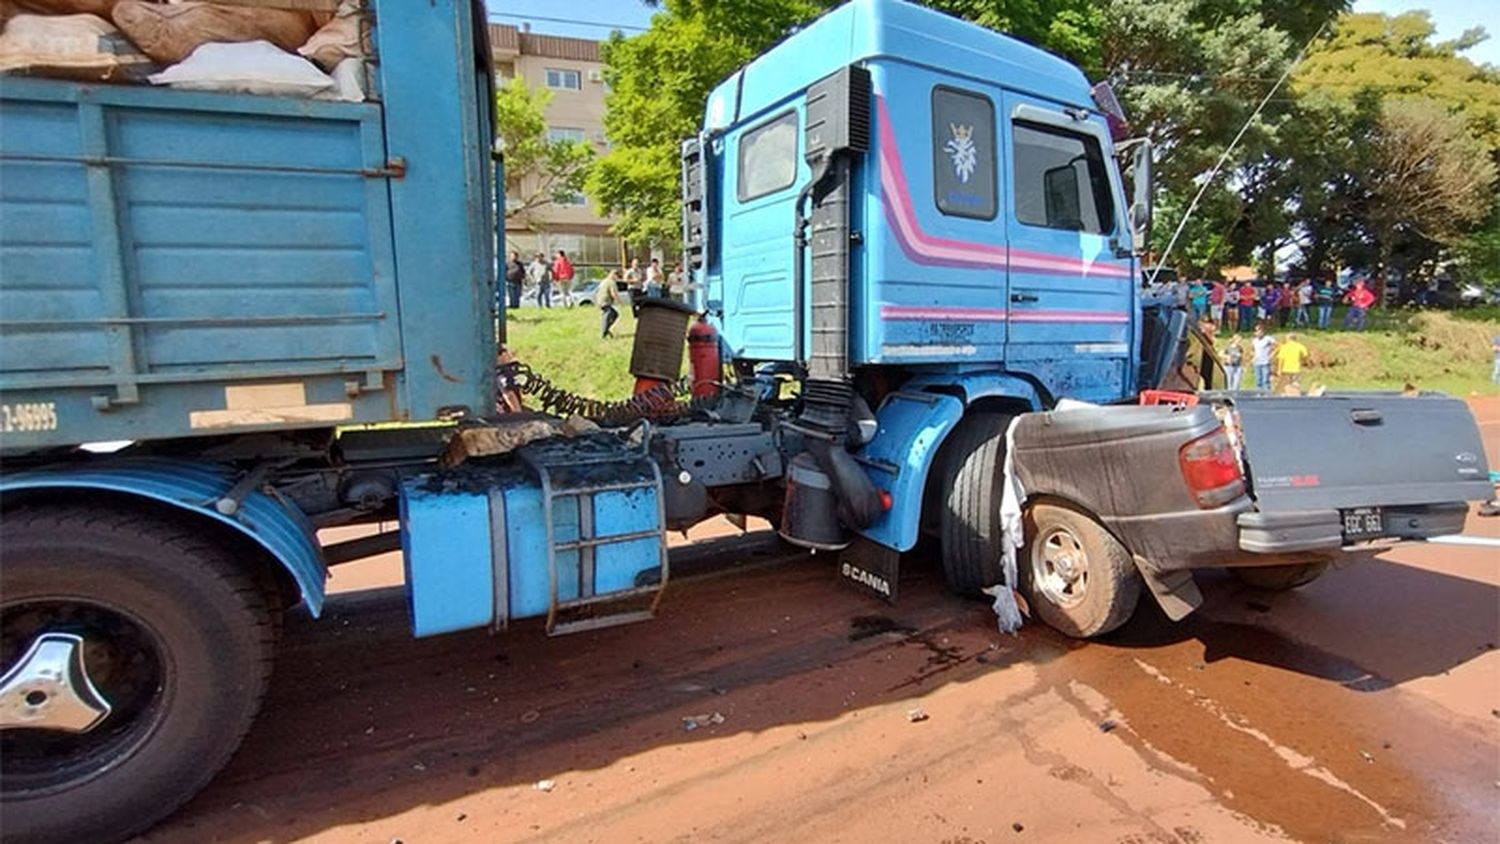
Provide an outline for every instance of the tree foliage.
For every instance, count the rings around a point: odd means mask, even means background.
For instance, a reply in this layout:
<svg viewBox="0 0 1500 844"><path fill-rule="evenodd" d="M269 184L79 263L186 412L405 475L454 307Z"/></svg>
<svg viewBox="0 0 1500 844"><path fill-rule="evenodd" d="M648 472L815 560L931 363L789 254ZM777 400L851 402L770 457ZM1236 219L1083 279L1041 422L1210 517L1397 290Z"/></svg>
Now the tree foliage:
<svg viewBox="0 0 1500 844"><path fill-rule="evenodd" d="M1455 244L1463 234L1486 217L1494 203L1493 187L1497 170L1484 143L1469 134L1462 117L1451 112L1443 103L1434 100L1397 98L1384 102L1372 144L1373 167L1368 176L1371 224L1378 243L1382 274L1389 268L1399 235L1419 243L1442 246Z"/></svg>
<svg viewBox="0 0 1500 844"><path fill-rule="evenodd" d="M1344 14L1293 77L1294 113L1306 130L1288 138L1275 150L1285 177L1278 198L1289 211L1289 224L1300 240L1302 263L1319 270L1338 264L1370 268L1384 276L1394 270L1407 283L1422 282L1445 263L1464 277L1493 273L1500 265L1486 264L1482 222L1497 215L1494 174L1500 148L1500 73L1465 59L1461 52L1485 37L1476 29L1453 41L1437 42L1433 25L1424 11L1391 17L1377 14Z"/></svg>
<svg viewBox="0 0 1500 844"><path fill-rule="evenodd" d="M825 5L811 0L766 0L752 4L725 0L665 0L646 32L627 38L616 32L602 47L607 84L605 127L613 148L595 164L587 184L588 193L606 212L617 217L616 232L634 242L675 243L680 235L679 142L697 133L708 94L718 82L784 37L795 26L816 18Z"/></svg>
<svg viewBox="0 0 1500 844"><path fill-rule="evenodd" d="M517 77L498 87L496 99L497 130L505 157L506 177L506 218L528 218L532 212L551 203L564 202L582 191L595 151L586 141L549 138L544 111L552 96L550 89L529 87L522 78Z"/></svg>
<svg viewBox="0 0 1500 844"><path fill-rule="evenodd" d="M1440 43L1425 12L1388 16L1348 13L1349 0L925 0L934 8L1013 35L1070 59L1094 78L1113 82L1137 133L1150 136L1157 151L1158 219L1152 246L1159 250L1242 126L1249 126L1185 228L1172 262L1190 273L1253 260L1269 268L1293 255L1310 270L1349 266L1431 267L1443 256L1481 269L1500 249L1500 210L1482 164L1500 162L1500 71L1467 60L1462 52L1485 37L1480 29ZM632 37L614 36L604 49L610 86L606 126L614 148L595 165L587 186L592 197L620 219L619 232L633 239L672 243L678 236L678 142L696 132L712 86L832 5L835 0L660 0L649 31ZM1430 169L1399 184L1386 177L1402 139L1439 145ZM1444 194L1446 204L1404 197L1402 188L1465 183L1471 187ZM1305 48L1307 56L1282 89L1252 118L1256 106ZM1449 150L1476 166L1465 177L1452 168ZM1417 137L1413 114L1433 117L1429 134Z"/></svg>

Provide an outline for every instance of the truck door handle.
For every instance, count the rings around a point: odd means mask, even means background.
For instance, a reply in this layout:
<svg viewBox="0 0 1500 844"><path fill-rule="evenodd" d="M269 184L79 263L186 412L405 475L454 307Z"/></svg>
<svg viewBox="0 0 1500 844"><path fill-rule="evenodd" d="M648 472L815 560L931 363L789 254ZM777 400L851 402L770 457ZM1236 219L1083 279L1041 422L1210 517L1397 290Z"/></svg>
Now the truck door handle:
<svg viewBox="0 0 1500 844"><path fill-rule="evenodd" d="M1010 301L1014 303L1038 302L1039 298L1036 294L1032 293L1018 292L1010 294Z"/></svg>
<svg viewBox="0 0 1500 844"><path fill-rule="evenodd" d="M1374 425L1381 424L1382 420L1382 413L1377 409L1354 409L1349 412L1354 423L1362 425Z"/></svg>

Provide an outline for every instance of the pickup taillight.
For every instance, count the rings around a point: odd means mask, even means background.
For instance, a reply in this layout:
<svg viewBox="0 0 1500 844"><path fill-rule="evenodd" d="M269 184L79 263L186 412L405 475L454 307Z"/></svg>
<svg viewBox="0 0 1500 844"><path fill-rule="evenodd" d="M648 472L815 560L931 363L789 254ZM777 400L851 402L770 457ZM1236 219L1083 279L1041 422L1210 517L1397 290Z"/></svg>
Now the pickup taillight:
<svg viewBox="0 0 1500 844"><path fill-rule="evenodd" d="M1214 432L1191 441L1179 450L1179 463L1185 481L1200 509L1211 509L1225 505L1244 494L1245 484L1237 456L1225 430L1219 427Z"/></svg>

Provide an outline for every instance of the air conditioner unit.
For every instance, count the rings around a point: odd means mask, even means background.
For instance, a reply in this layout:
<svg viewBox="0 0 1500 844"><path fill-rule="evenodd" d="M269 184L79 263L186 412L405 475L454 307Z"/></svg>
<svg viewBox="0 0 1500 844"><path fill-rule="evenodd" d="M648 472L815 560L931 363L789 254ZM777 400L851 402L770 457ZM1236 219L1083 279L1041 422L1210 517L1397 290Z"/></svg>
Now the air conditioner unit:
<svg viewBox="0 0 1500 844"><path fill-rule="evenodd" d="M602 71L598 69L590 69L587 74L589 81L592 82L599 83L603 81Z"/></svg>

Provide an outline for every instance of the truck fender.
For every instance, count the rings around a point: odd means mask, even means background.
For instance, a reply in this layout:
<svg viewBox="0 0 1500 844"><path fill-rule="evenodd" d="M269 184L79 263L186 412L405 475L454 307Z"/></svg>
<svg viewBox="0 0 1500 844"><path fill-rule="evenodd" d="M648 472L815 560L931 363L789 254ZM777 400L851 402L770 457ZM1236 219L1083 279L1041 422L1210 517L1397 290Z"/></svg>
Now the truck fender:
<svg viewBox="0 0 1500 844"><path fill-rule="evenodd" d="M233 515L224 515L214 505L234 487L240 473L230 467L213 463L177 459L143 458L117 461L104 465L55 466L0 476L0 494L33 491L101 490L150 500L173 506L195 517L210 519L238 531L276 560L296 584L312 616L319 616L323 604L326 569L313 527L301 511L257 488L247 491Z"/></svg>
<svg viewBox="0 0 1500 844"><path fill-rule="evenodd" d="M972 405L984 399L1006 399L1025 404L1032 410L1040 410L1045 404L1037 388L1032 382L1012 374L990 371L962 373L938 373L917 375L903 385L904 391L928 391L956 393L962 398L964 405Z"/></svg>
<svg viewBox="0 0 1500 844"><path fill-rule="evenodd" d="M927 475L941 444L964 414L964 403L951 395L903 390L886 396L877 413L878 433L856 456L876 486L890 495L891 507L879 515L873 524L858 532L868 539L897 551L911 550L917 540Z"/></svg>

